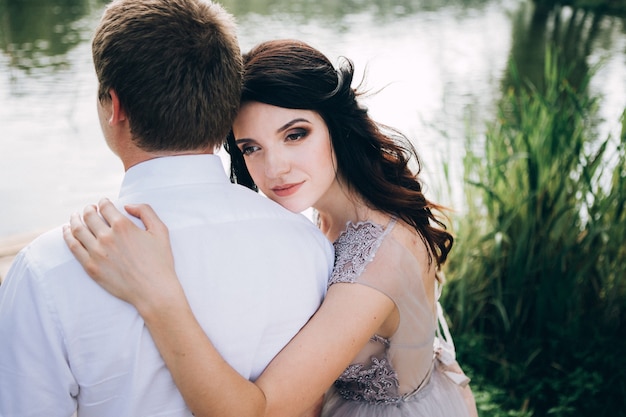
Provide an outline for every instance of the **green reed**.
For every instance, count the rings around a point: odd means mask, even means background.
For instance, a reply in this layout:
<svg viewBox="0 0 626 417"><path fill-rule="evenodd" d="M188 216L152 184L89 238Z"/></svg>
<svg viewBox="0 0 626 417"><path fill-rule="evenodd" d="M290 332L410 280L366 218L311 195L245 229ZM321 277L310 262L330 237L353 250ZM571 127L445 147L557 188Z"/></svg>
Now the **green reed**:
<svg viewBox="0 0 626 417"><path fill-rule="evenodd" d="M612 408L625 405L626 392L626 360L619 347L625 344L626 295L626 126L618 138L597 139L594 123L598 99L589 96L587 87L594 70L575 87L568 80L568 70L561 65L556 54L547 52L544 82L541 90L523 82L512 67L512 83L500 103L497 120L490 124L479 144L469 142L464 160L466 207L452 222L457 238L446 273L450 282L446 288L444 303L454 328L462 359L476 374L478 383L489 380L490 386L498 387L502 404L521 410L521 414L501 414L484 411L484 415L571 415L608 415ZM621 123L626 125L626 111Z"/></svg>

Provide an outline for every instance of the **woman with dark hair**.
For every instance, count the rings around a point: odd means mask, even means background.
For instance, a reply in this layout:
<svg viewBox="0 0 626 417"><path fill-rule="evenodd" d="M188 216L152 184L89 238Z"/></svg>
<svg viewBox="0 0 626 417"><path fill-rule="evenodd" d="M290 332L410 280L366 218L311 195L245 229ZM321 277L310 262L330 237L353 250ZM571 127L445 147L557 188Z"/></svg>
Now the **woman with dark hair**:
<svg viewBox="0 0 626 417"><path fill-rule="evenodd" d="M244 56L245 68L241 106L228 141L232 180L261 192L294 213L314 207L319 227L335 246L335 266L322 307L253 383L241 377L220 356L193 317L177 279L168 246L167 230L148 205L126 207L128 212L144 221L147 231L137 227L105 200L98 208L106 223L89 207L84 214L84 223L75 215L65 233L66 242L90 275L107 290L134 305L140 312L189 407L196 416L297 416L310 409L325 392L323 415L331 417L368 416L408 416L448 417L477 415L467 379L456 362L452 342L437 299L441 282L440 271L454 240L434 213L443 209L425 198L418 175L420 166L414 147L399 132L377 125L357 100L358 92L352 88L353 66L349 60L337 70L322 53L300 41L282 40L262 43ZM154 262L140 263L147 253ZM416 172L409 168L414 159Z"/></svg>

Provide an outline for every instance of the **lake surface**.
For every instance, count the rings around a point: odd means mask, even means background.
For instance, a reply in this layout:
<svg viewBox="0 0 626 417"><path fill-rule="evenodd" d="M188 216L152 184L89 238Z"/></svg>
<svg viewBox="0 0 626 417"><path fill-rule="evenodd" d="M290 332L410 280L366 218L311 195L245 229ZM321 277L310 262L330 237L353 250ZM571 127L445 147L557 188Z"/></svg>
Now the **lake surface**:
<svg viewBox="0 0 626 417"><path fill-rule="evenodd" d="M343 54L355 61L358 82L365 71L367 88L378 92L365 101L376 120L399 128L414 141L424 162L424 173L431 198L441 194L446 203L461 207L462 171L461 160L470 130L479 135L487 120L491 120L510 58L521 57L525 68L541 66L536 35L544 37L560 33L555 21L580 26L584 34L562 39L565 44L579 44L582 36L587 48L576 57L590 66L602 61L602 65L593 79L591 93L601 96L599 135L619 134L619 117L626 106L626 26L624 18L583 15L566 7L541 17L529 2L517 0L330 1L249 1L223 1L224 6L237 16L243 51L263 40L288 37L301 39L324 51L334 61ZM90 39L106 2L71 0L44 1L0 0L0 237L46 229L66 221L71 213L104 196L115 197L123 174L122 165L104 144L95 112L96 82L91 60ZM449 179L444 178L443 165L449 166ZM447 183L454 191L446 195Z"/></svg>

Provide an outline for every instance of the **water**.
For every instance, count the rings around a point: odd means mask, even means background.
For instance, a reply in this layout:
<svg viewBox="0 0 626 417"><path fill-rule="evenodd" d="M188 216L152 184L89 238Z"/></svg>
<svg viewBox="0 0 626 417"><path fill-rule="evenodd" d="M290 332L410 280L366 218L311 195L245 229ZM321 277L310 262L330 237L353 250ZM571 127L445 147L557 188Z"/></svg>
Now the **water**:
<svg viewBox="0 0 626 417"><path fill-rule="evenodd" d="M357 79L366 71L366 86L373 91L382 90L365 101L372 115L379 121L399 128L413 139L424 162L424 174L431 194L440 196L454 206L461 206L462 162L468 127L479 133L485 121L491 119L510 57L519 53L519 40L528 36L534 14L531 4L520 0L341 1L231 1L222 2L237 17L243 51L263 40L286 37L302 39L321 49L334 61L343 54L356 63ZM100 132L95 110L96 81L92 66L89 40L104 6L102 1L0 0L0 237L42 230L66 221L71 213L104 196L115 197L123 174L122 165L106 146ZM602 59L606 61L592 83L593 93L602 95L600 135L618 134L618 117L626 106L626 39L624 19L603 17L597 34L592 38L590 51L583 58L591 65ZM446 194L447 184L442 167L444 163L449 166L452 194ZM558 13L566 19L572 10L564 9Z"/></svg>

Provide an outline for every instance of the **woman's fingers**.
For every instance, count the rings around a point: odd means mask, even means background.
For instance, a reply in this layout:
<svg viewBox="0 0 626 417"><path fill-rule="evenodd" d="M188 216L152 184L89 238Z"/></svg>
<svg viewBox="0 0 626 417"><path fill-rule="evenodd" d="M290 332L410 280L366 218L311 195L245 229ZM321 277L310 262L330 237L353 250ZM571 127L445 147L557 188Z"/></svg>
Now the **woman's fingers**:
<svg viewBox="0 0 626 417"><path fill-rule="evenodd" d="M91 232L83 223L79 215L75 212L70 219L70 224L63 227L63 237L68 247L77 260L91 277L97 276L97 264L94 259L94 255L98 247L98 242L96 238Z"/></svg>
<svg viewBox="0 0 626 417"><path fill-rule="evenodd" d="M83 221L96 238L101 239L110 234L113 228L118 229L120 228L128 230L127 228L132 229L136 227L126 216L119 211L109 199L104 198L100 200L97 206L94 205L90 205L85 208L83 212Z"/></svg>
<svg viewBox="0 0 626 417"><path fill-rule="evenodd" d="M83 209L82 220L85 225L92 234L97 238L110 231L110 227L108 223L102 218L98 212L98 208L93 205L88 205Z"/></svg>
<svg viewBox="0 0 626 417"><path fill-rule="evenodd" d="M125 206L126 211L133 216L139 218L143 222L145 226L147 231L157 234L161 235L163 234L167 236L168 232L167 226L163 223L155 212L150 205L144 204L134 204Z"/></svg>
<svg viewBox="0 0 626 417"><path fill-rule="evenodd" d="M89 259L89 255L87 251L80 241L73 235L72 230L70 225L63 225L63 237L66 244L72 253L76 258L82 264Z"/></svg>
<svg viewBox="0 0 626 417"><path fill-rule="evenodd" d="M146 229L139 227L124 213L119 211L109 199L103 199L95 206L88 206L84 209L82 218L77 213L71 216L69 225L63 229L65 242L86 271L95 281L112 294L138 307L150 308L158 305L159 301L168 296L179 284L176 276L172 251L170 246L168 229L148 204L128 205L125 210L145 223ZM152 261L145 262L146 258Z"/></svg>
<svg viewBox="0 0 626 417"><path fill-rule="evenodd" d="M100 214L104 220L108 225L112 226L119 223L125 224L127 222L133 224L125 215L121 213L109 199L104 198L99 201L98 205L98 209Z"/></svg>
<svg viewBox="0 0 626 417"><path fill-rule="evenodd" d="M76 240L87 250L95 244L96 238L89 228L83 223L83 221L78 213L73 213L70 218L69 226L71 233Z"/></svg>

